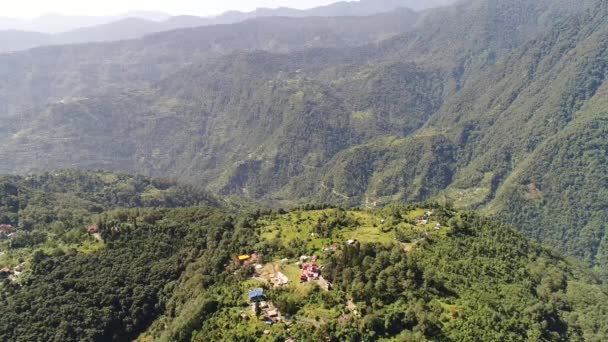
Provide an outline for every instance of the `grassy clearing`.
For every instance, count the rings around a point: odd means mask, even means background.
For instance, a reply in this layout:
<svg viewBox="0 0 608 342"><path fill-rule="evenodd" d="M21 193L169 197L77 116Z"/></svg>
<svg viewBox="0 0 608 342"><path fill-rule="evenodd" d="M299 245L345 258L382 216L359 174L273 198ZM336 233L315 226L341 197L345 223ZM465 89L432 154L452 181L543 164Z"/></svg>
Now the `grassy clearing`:
<svg viewBox="0 0 608 342"><path fill-rule="evenodd" d="M287 246L295 240L302 240L306 242L307 249L312 253L320 254L324 248L335 242L341 243L350 239L354 239L364 243L381 243L386 244L391 243L394 239L394 233L383 231L383 227L381 223L381 219L369 211L354 211L348 212L348 216L356 221L356 226L344 228L334 230L329 238L321 238L317 236L313 236L314 228L319 220L325 215L332 215L335 210L329 209L330 210L308 211L297 211L289 214L278 216L272 219L268 218L261 220L261 236L262 240L271 241L269 240L280 239L283 245Z"/></svg>
<svg viewBox="0 0 608 342"><path fill-rule="evenodd" d="M325 255L323 249L334 243L342 244L351 239L364 243L371 243L390 244L396 242L397 232L404 232L413 237L412 242L430 235L438 237L445 237L449 231L443 227L439 230L434 229L437 223L431 218L427 225L415 226L410 223L416 218L425 214L427 210L423 208L401 213L402 219L394 219L386 210L374 211L365 210L348 212L347 216L354 224L333 230L330 237L326 238L311 235L319 221L324 217L335 215L336 209L312 211L298 211L287 214L267 218L263 220L260 228L262 232L262 240L277 240L284 246L288 246L295 241L305 242L307 253L319 256L322 264ZM403 249L408 252L415 247L415 243L409 243ZM294 274L290 278L295 278Z"/></svg>
<svg viewBox="0 0 608 342"><path fill-rule="evenodd" d="M300 268L295 265L288 265L283 268L282 272L289 278L289 285L288 283L289 288L293 290L294 294L302 298L304 298L308 296L312 289L312 285L308 283L300 283Z"/></svg>
<svg viewBox="0 0 608 342"><path fill-rule="evenodd" d="M267 240L280 239L283 245L286 246L297 239L303 240L307 242L307 248L312 251L322 251L324 247L331 240L312 237L313 229L317 222L326 211L313 211L305 212L298 211L284 215L278 216L274 219L268 218L260 221L262 224L261 236L262 240Z"/></svg>
<svg viewBox="0 0 608 342"><path fill-rule="evenodd" d="M426 209L416 209L403 214L403 219L396 221L392 219L382 211L370 211L366 210L356 211L350 211L346 214L356 223L354 225L333 230L330 237L324 238L311 235L320 219L325 216L330 216L335 213L335 209L313 211L298 211L283 215L265 218L261 223L261 239L268 241L278 239L283 246L288 246L295 241L304 241L309 254L315 254L323 258L323 249L334 243L341 244L351 239L364 243L372 243L389 244L395 242L396 230L407 231L422 237L428 234L444 236L448 233L445 228L435 232L434 228L437 223L431 219L426 225L416 226L409 223L417 217L424 215L427 211Z"/></svg>

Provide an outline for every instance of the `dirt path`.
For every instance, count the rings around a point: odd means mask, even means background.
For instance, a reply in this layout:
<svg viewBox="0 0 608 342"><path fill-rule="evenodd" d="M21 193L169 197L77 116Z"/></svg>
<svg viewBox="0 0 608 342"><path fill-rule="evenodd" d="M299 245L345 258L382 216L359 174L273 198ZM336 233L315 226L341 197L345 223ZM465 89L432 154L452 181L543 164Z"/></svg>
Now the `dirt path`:
<svg viewBox="0 0 608 342"><path fill-rule="evenodd" d="M323 188L327 190L329 190L335 195L343 198L347 200L351 199L350 198L350 197L344 194L340 193L336 191L332 188L331 189L328 187L322 182L321 181L320 186Z"/></svg>
<svg viewBox="0 0 608 342"><path fill-rule="evenodd" d="M256 279L271 284L276 287L288 284L289 280L287 276L281 272L282 270L282 265L278 263L269 263L264 265L262 269L258 270L259 277L254 278Z"/></svg>

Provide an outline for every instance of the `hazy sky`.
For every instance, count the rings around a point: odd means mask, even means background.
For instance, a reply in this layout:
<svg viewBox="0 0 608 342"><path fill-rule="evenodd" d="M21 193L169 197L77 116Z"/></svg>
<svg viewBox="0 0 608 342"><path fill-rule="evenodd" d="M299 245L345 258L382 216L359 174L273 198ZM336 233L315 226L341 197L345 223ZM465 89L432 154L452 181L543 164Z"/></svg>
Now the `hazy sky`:
<svg viewBox="0 0 608 342"><path fill-rule="evenodd" d="M213 15L229 10L237 10L248 11L260 7L277 7L281 6L299 8L309 8L334 2L338 0L14 0L3 0L0 9L0 17L7 17L30 18L49 13L53 13L69 15L112 15L134 10L146 10L166 12L170 14Z"/></svg>

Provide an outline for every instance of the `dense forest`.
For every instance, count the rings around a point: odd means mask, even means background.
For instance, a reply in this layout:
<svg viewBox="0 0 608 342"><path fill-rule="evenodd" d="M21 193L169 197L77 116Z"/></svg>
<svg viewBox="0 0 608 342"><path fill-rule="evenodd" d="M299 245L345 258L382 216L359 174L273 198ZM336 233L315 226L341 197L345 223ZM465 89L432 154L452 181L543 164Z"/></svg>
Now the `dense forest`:
<svg viewBox="0 0 608 342"><path fill-rule="evenodd" d="M198 187L177 182L173 180L104 172L93 172L74 170L67 170L26 176L0 176L0 223L10 224L26 230L36 229L40 225L59 223L73 226L84 223L81 220L110 209L125 208L165 207L170 208L196 206L218 207L227 203Z"/></svg>
<svg viewBox="0 0 608 342"><path fill-rule="evenodd" d="M171 212L158 209L133 212L121 211L100 218L100 230L105 246L97 252L83 253L73 250L62 253L47 254L42 250L34 251L28 265L31 269L27 277L18 287L6 282L2 294L2 321L0 325L0 334L5 341L123 341L135 338L151 321L165 310L164 298L170 296L170 284L178 280L188 265L197 257L208 256L210 265L205 271L205 277L210 284L217 281L222 269L222 262L245 245L247 232L241 232L243 238L239 239L229 216L209 209L175 210Z"/></svg>
<svg viewBox="0 0 608 342"><path fill-rule="evenodd" d="M66 172L4 179L1 196L7 198L12 188L33 192L34 185L56 195L67 193L80 200L97 198L98 209L85 215L81 206L68 207L63 201L28 201L24 211L49 209L84 217L96 229L75 237L69 244L52 231L61 217L30 216L31 226L18 225L17 233L47 233L46 238L24 246L12 243L17 234L0 243L2 267L14 268L0 286L0 339L8 341L284 341L290 338L297 341L345 341L483 340L604 341L608 335L608 287L581 264L544 248L503 225L471 212L463 212L433 203L368 210L347 210L325 206L308 205L291 211L228 207L224 202L200 200L201 193L191 192L170 196L184 208L143 208L148 202L138 202L152 188L176 189L182 186L168 181L103 173ZM257 287L265 291L260 313L252 310L248 293ZM131 188L121 200L110 194L134 184L142 185ZM310 266L318 273L302 280Z"/></svg>

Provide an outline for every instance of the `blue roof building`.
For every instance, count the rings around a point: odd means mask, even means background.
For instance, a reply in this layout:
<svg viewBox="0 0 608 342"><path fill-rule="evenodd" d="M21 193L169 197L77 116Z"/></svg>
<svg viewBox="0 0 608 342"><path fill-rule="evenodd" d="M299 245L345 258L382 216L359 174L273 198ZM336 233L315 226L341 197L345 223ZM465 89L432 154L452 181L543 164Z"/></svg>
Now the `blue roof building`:
<svg viewBox="0 0 608 342"><path fill-rule="evenodd" d="M258 288L249 291L249 297L252 301L261 299L263 296L263 290L262 288Z"/></svg>

